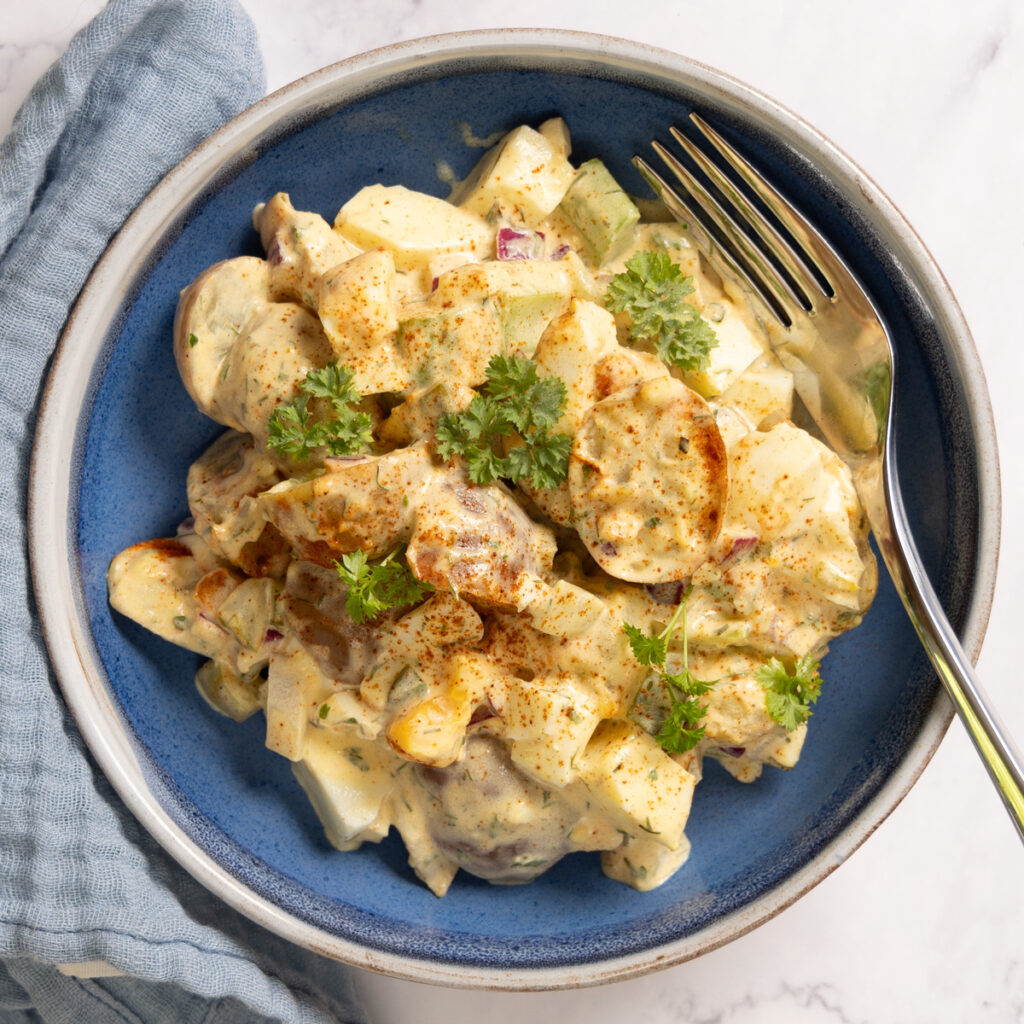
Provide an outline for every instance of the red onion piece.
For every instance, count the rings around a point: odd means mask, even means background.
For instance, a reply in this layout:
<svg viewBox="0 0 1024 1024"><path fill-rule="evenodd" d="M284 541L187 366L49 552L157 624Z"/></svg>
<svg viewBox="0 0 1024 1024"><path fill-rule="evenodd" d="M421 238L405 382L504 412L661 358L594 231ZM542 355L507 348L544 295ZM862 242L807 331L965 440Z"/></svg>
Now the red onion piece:
<svg viewBox="0 0 1024 1024"><path fill-rule="evenodd" d="M757 546L759 539L757 536L746 536L735 539L728 553L721 563L724 564L734 561Z"/></svg>
<svg viewBox="0 0 1024 1024"><path fill-rule="evenodd" d="M199 617L213 626L220 632L225 634L229 631L218 621L205 612L200 611Z"/></svg>
<svg viewBox="0 0 1024 1024"><path fill-rule="evenodd" d="M567 244L562 244L552 251L550 259L555 260L561 260L572 251L571 246Z"/></svg>
<svg viewBox="0 0 1024 1024"><path fill-rule="evenodd" d="M616 547L610 542L605 542L601 543L600 549L603 554L612 557L616 557L618 553Z"/></svg>
<svg viewBox="0 0 1024 1024"><path fill-rule="evenodd" d="M493 706L488 699L484 704L477 706L472 713L468 726L474 726L498 717Z"/></svg>
<svg viewBox="0 0 1024 1024"><path fill-rule="evenodd" d="M510 227L502 227L498 230L496 242L496 254L498 260L508 261L515 260L538 259L543 257L544 251L544 243L543 236L534 231L523 231Z"/></svg>
<svg viewBox="0 0 1024 1024"><path fill-rule="evenodd" d="M272 643L282 639L284 635L276 629L272 628L268 628L265 633L263 643Z"/></svg>
<svg viewBox="0 0 1024 1024"><path fill-rule="evenodd" d="M746 751L745 747L734 746L730 747L719 747L720 752L732 757L740 757L744 755Z"/></svg>
<svg viewBox="0 0 1024 1024"><path fill-rule="evenodd" d="M682 599L684 588L682 582L672 581L658 584L645 584L644 589L651 598L660 604L673 605L678 605Z"/></svg>

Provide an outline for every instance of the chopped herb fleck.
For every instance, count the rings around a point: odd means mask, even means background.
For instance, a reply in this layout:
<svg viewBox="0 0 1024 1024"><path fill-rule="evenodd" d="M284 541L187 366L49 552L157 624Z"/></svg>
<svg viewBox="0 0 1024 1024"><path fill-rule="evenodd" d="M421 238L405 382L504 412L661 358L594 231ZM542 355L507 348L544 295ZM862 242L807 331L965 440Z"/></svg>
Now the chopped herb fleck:
<svg viewBox="0 0 1024 1024"><path fill-rule="evenodd" d="M359 749L355 747L351 747L346 749L345 753L348 760L362 772L370 772L370 766L366 761Z"/></svg>

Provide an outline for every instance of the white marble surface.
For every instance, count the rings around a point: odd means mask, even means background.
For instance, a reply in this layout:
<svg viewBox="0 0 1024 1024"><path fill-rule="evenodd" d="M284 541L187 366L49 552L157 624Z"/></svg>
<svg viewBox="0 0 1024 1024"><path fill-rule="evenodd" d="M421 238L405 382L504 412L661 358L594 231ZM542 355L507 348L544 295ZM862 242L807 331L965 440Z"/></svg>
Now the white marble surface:
<svg viewBox="0 0 1024 1024"><path fill-rule="evenodd" d="M494 0L289 0L242 0L261 32L271 90L326 63L393 41L468 28L520 26L574 28L630 37L678 51L754 84L823 130L873 177L905 213L943 268L971 326L988 376L1001 450L1004 516L1000 579L980 671L1007 724L1024 742L1024 704L1016 639L1024 592L1024 534L1019 528L1024 486L1024 404L1020 397L1024 366L1019 307L1024 261L1024 5L1018 0L859 0L728 0L700 4L687 0L555 0L520 0L514 7ZM1024 852L961 729L955 724L914 791L854 857L802 900L759 930L697 961L619 985L573 992L513 994L452 991L360 975L367 1005L378 1024L549 1021L600 1024L643 1018L649 1024L824 1024L828 1022L962 1022L999 1024L1024 1019L1024 905L1020 898ZM71 34L102 5L96 0L0 0L0 135L35 78L54 60Z"/></svg>

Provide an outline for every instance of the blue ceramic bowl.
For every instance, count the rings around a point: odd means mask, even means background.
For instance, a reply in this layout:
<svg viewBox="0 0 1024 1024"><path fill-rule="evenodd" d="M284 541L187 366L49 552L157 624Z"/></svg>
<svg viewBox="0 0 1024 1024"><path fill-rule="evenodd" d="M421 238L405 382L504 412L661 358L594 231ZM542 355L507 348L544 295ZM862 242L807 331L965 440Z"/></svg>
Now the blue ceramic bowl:
<svg viewBox="0 0 1024 1024"><path fill-rule="evenodd" d="M688 828L694 851L685 868L654 893L639 894L602 876L596 855L572 855L529 887L494 887L462 874L442 901L413 878L397 836L354 853L334 852L284 760L264 750L262 717L240 726L210 711L191 686L196 659L110 611L103 577L112 555L136 541L171 533L186 513L187 466L222 429L197 412L178 379L171 350L171 326L178 292L209 263L259 250L249 211L277 190L329 218L357 188L380 180L445 196L440 160L462 176L480 155L464 143L466 124L477 137L560 114L570 123L577 161L599 154L628 190L647 194L629 160L697 108L795 200L855 269L894 331L899 360L898 435L906 498L918 546L969 652L978 650L989 606L998 530L998 493L993 430L977 356L955 303L923 247L878 189L812 129L749 88L676 56L621 41L566 33L513 31L444 37L392 47L330 67L262 101L197 150L141 205L93 275L63 340L40 419L33 483L33 557L42 617L67 701L97 759L131 809L164 846L209 888L265 926L330 956L419 980L516 988L568 986L623 977L697 955L758 924L822 878L865 838L906 792L940 740L951 714L887 579L862 627L837 641L825 664L826 685L799 766L742 786L709 761Z"/></svg>

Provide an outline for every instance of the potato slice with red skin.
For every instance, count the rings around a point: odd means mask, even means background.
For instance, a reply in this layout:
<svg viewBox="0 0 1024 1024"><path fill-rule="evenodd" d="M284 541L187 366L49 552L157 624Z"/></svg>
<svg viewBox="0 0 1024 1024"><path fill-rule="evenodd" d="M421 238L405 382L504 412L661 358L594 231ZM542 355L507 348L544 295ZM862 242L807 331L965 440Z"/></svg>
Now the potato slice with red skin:
<svg viewBox="0 0 1024 1024"><path fill-rule="evenodd" d="M344 554L363 549L371 558L382 557L411 536L418 496L429 484L436 472L427 445L423 443L380 456L330 461L328 472L308 480L290 480L263 493L259 501L267 517L292 544L299 558L329 567Z"/></svg>
<svg viewBox="0 0 1024 1024"><path fill-rule="evenodd" d="M307 371L325 366L335 357L318 318L297 303L271 301L268 264L254 257L241 257L216 264L198 276L180 297L174 326L174 351L181 378L200 411L216 421L240 431L252 433L261 447L266 444L268 421L277 405L294 398Z"/></svg>
<svg viewBox="0 0 1024 1024"><path fill-rule="evenodd" d="M267 522L256 500L258 495L281 480L282 476L274 460L255 446L250 436L230 431L217 439L190 467L187 479L187 495L196 531L218 556L232 562L250 576L281 575L287 570L291 548L276 529Z"/></svg>
<svg viewBox="0 0 1024 1024"><path fill-rule="evenodd" d="M701 397L673 377L662 377L639 383L592 406L574 441L570 456L569 485L574 523L579 534L598 564L612 576L633 582L654 583L685 579L713 553L725 510L728 477L725 447L710 409Z"/></svg>
<svg viewBox="0 0 1024 1024"><path fill-rule="evenodd" d="M323 673L340 686L357 687L375 661L380 630L392 622L391 612L385 618L372 624L354 622L344 609L348 591L333 567L327 568L303 561L294 561L289 568L279 605L288 628L303 647L317 663Z"/></svg>
<svg viewBox="0 0 1024 1024"><path fill-rule="evenodd" d="M449 589L461 598L483 607L511 612L523 609L545 591L540 576L550 569L557 545L550 530L531 521L512 496L500 485L472 486L462 471L453 469L439 473L434 486L422 495L416 511L416 523L406 554L414 576L438 588Z"/></svg>
<svg viewBox="0 0 1024 1024"><path fill-rule="evenodd" d="M107 580L110 603L115 609L164 639L207 657L215 658L234 668L237 664L239 645L235 636L218 622L216 612L220 604L241 579L222 567L206 572L186 545L176 538L162 538L136 544L119 553L108 567Z"/></svg>
<svg viewBox="0 0 1024 1024"><path fill-rule="evenodd" d="M218 395L222 367L249 318L269 304L269 285L268 266L264 260L247 256L219 262L204 271L182 292L177 306L174 327L174 354L181 378L190 396L203 414L238 430L245 430L243 423L221 411Z"/></svg>

